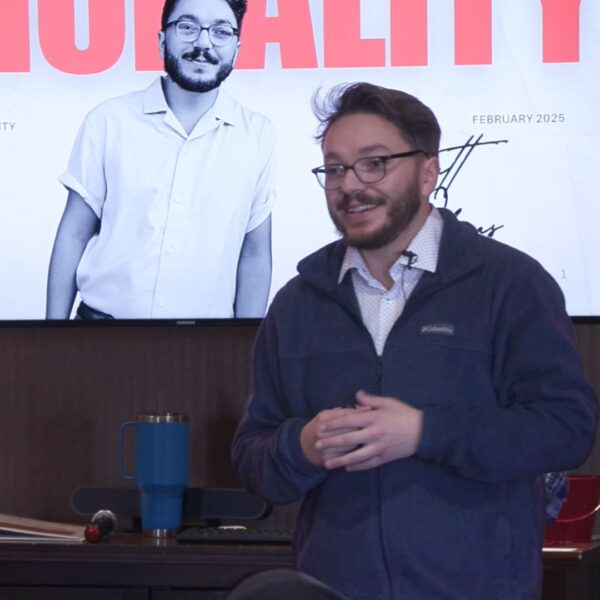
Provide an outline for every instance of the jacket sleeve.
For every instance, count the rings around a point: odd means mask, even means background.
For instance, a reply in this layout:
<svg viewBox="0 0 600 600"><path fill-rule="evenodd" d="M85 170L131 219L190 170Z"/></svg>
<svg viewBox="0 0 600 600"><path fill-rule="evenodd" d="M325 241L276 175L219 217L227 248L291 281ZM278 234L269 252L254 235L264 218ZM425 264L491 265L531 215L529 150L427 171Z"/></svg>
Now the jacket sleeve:
<svg viewBox="0 0 600 600"><path fill-rule="evenodd" d="M576 468L585 460L593 446L597 420L597 404L592 390L585 380L580 359L573 339L571 323L565 311L563 295L557 284L536 262L514 275L493 316L493 377L498 401L496 405L455 405L425 409L422 437L417 455L454 470L463 477L486 482L500 482L531 475Z"/></svg>
<svg viewBox="0 0 600 600"><path fill-rule="evenodd" d="M322 482L328 475L324 468L314 466L305 457L300 444L300 432L309 419L292 415L281 376L281 362L278 355L276 309L273 305L260 327L254 347L252 392L247 404L245 412L234 437L232 449L233 466L249 489L269 501L276 503L289 503L300 499L308 490Z"/></svg>

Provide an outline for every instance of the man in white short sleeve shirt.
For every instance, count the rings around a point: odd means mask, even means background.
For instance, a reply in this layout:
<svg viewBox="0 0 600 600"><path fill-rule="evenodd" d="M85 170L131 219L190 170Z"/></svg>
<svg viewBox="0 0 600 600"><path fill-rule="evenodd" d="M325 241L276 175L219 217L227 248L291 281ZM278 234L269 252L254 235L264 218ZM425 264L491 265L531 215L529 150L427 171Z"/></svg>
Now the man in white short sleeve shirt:
<svg viewBox="0 0 600 600"><path fill-rule="evenodd" d="M246 8L247 0L165 0L159 41L167 75L158 79L149 88L103 102L88 115L79 132L66 173L59 179L68 190L67 204L59 226L50 261L46 316L50 319L69 319L77 293L82 297L76 313L79 318L205 318L262 317L266 309L271 279L271 210L273 205L275 136L271 123L263 116L244 108L218 88L232 71L238 52L240 27Z"/></svg>

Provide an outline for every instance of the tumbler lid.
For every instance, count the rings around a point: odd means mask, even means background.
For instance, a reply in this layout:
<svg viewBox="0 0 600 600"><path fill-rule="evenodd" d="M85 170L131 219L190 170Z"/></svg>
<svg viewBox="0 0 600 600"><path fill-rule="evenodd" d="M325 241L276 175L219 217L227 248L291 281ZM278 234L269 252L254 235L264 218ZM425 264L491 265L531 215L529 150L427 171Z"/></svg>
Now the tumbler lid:
<svg viewBox="0 0 600 600"><path fill-rule="evenodd" d="M188 418L187 414L176 412L143 412L137 414L137 421L147 423L176 423L187 422Z"/></svg>

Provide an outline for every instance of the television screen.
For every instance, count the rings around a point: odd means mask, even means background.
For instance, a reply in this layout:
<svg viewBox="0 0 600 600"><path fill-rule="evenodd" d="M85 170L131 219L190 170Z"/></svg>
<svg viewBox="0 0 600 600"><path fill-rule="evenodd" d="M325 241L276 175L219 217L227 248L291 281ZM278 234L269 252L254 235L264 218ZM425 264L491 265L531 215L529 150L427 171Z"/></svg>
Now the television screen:
<svg viewBox="0 0 600 600"><path fill-rule="evenodd" d="M235 295L244 240L271 215L272 263L261 276L269 285L268 300L296 271L297 261L338 236L327 214L323 192L309 169L323 163L310 102L314 93L340 83L365 81L413 93L435 111L442 128L441 177L432 204L448 208L489 236L523 250L539 260L562 286L571 316L600 316L600 280L595 271L600 251L600 204L595 199L595 172L600 164L600 41L600 3L589 0L453 0L249 0L236 67L221 87L228 97L269 119L276 136L272 176L273 195L266 195L255 217L235 215L226 223L217 197L198 199L205 207L180 213L174 231L194 228L192 238L205 241L197 259L180 262L157 283L156 271L180 248L168 242L164 222L177 200L174 190L161 196L159 209L131 219L104 264L121 259L132 246L138 261L129 274L111 277L112 270L102 270L107 298L129 308L115 311L116 318L194 320L263 315L236 313ZM106 100L148 88L164 73L158 38L163 0L16 0L0 3L0 280L0 321L45 320L50 259L67 199L67 186L85 197L87 191L73 183L73 161L81 160L81 143L75 141L88 113ZM212 151L210 171L220 187L242 178L245 167L271 148L268 135L254 145ZM159 147L145 146L137 163L155 166L128 176L137 198L171 183L173 172ZM129 145L129 137L105 136L103 150L117 172ZM111 206L86 200L99 224L83 251L86 258L112 212ZM207 293L202 286L213 277L223 278L223 292L198 309L188 296ZM151 249L145 250L140 231L151 220L159 236ZM148 303L124 298L137 284L150 299ZM106 164L96 177L105 193L111 175ZM77 275L77 288L84 287L95 262ZM72 318L80 299L78 295L64 318ZM130 197L120 189L120 207ZM143 282L131 281L143 273ZM148 184L148 176L161 182Z"/></svg>

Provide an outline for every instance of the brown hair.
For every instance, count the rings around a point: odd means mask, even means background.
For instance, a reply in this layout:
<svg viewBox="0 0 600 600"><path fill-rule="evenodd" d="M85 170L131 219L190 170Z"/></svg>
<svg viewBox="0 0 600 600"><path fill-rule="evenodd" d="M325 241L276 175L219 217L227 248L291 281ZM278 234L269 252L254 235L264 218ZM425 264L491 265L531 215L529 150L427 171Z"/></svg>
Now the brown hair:
<svg viewBox="0 0 600 600"><path fill-rule="evenodd" d="M241 33L242 21L247 9L247 0L225 0L233 12L237 22L237 28ZM161 30L165 31L170 17L175 8L177 3L180 0L166 0L163 8L161 22Z"/></svg>
<svg viewBox="0 0 600 600"><path fill-rule="evenodd" d="M441 134L438 122L433 112L417 98L407 93L397 90L386 88L363 82L349 84L341 84L334 87L322 99L318 97L318 93L313 96L313 112L320 122L316 138L322 144L329 129L337 120L346 115L360 113L373 114L381 117L397 127L402 136L416 149L424 150L429 156L437 156Z"/></svg>

